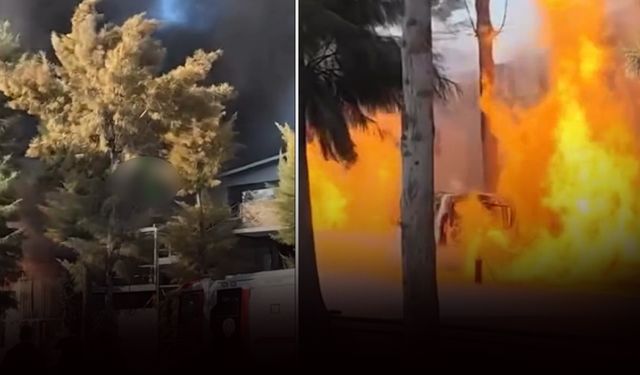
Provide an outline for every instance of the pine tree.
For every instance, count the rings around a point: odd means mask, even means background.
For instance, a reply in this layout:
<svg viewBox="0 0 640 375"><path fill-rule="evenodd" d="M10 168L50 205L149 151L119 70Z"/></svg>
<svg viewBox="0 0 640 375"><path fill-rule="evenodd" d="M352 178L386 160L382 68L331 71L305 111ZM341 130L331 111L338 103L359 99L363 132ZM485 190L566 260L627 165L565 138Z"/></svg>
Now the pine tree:
<svg viewBox="0 0 640 375"><path fill-rule="evenodd" d="M162 74L161 69L166 51L153 36L159 24L141 14L127 19L122 25L104 24L95 7L100 0L85 0L78 5L71 21L71 32L65 35L53 34L52 44L58 62L48 60L44 53L23 55L16 63L0 62L0 90L8 97L10 108L26 111L40 120L40 131L29 147L27 155L43 162L58 187L47 196L44 210L48 217L47 236L76 250L80 265L91 274L100 273L106 287L105 303L107 316L113 318L113 276L119 262L131 255L132 228L117 209L122 203L122 197L114 196L107 188L108 178L122 162L140 156L168 158L188 181L192 176L190 168L195 164L209 175L217 171L217 160L207 147L188 148L183 141L188 134L193 137L190 145L205 143L218 145L231 137L222 102L232 95L233 89L226 84L204 86L200 84L207 76L215 60L221 56L221 51L209 53L198 50L181 66ZM179 163L186 159L196 164ZM208 157L210 164L202 165Z"/></svg>
<svg viewBox="0 0 640 375"><path fill-rule="evenodd" d="M167 223L165 241L169 248L178 255L179 262L174 269L174 275L181 279L189 279L203 277L219 277L224 276L225 263L231 255L230 250L234 247L236 240L233 230L236 225L229 207L216 201L206 192L202 192L198 201L194 204L179 202L179 207L176 213Z"/></svg>
<svg viewBox="0 0 640 375"><path fill-rule="evenodd" d="M279 232L275 237L278 241L286 245L295 246L295 146L295 135L292 129L287 125L281 126L276 124L282 135L285 151L281 153L278 167L279 181L279 185L276 198L277 210L281 228Z"/></svg>
<svg viewBox="0 0 640 375"><path fill-rule="evenodd" d="M5 106L6 98L0 94L0 148L5 155L9 154L15 157L23 156L28 146L28 135L26 138L23 134L21 125L24 118L21 114ZM18 61L23 51L20 45L20 39L18 35L12 33L10 24L7 20L0 24L0 61L7 63L14 63Z"/></svg>
<svg viewBox="0 0 640 375"><path fill-rule="evenodd" d="M14 190L13 184L18 176L18 171L10 155L18 150L14 129L17 116L14 112L2 106L0 110L0 288L5 288L19 276L21 272L20 261L22 257L21 243L23 238L22 229L15 227L20 200ZM18 36L12 33L10 23L6 21L0 24L0 61L13 62L20 56L21 50ZM10 291L0 289L0 320L6 309L15 307L16 301Z"/></svg>
<svg viewBox="0 0 640 375"><path fill-rule="evenodd" d="M0 287L7 287L11 282L15 281L21 272L20 261L22 257L21 243L22 239L22 230L14 225L20 200L17 198L12 185L18 176L17 172L10 163L9 157L5 156L0 161ZM5 310L15 306L15 301L11 292L6 290L0 289L0 317L4 314Z"/></svg>
<svg viewBox="0 0 640 375"><path fill-rule="evenodd" d="M183 195L199 195L202 191L216 187L220 183L217 179L222 164L230 159L232 155L232 145L234 133L232 127L235 117L226 118L226 114L224 104L232 98L232 91L225 92L208 104L215 112L206 119L202 121L173 128L166 134L165 139L172 146L167 159L177 170L184 183Z"/></svg>
<svg viewBox="0 0 640 375"><path fill-rule="evenodd" d="M165 139L172 147L168 155L168 160L176 169L183 181L183 188L179 195L188 198L178 203L178 208L168 222L163 236L165 244L178 255L179 263L173 267L179 270L173 275L185 278L220 276L222 264L236 241L232 230L237 226L230 208L224 202L215 200L209 191L221 183L217 178L221 166L232 157L233 127L235 116L227 116L225 104L236 95L231 87L223 84L215 97L208 104L209 116L201 120L174 127L165 135ZM181 72L181 74L199 79L205 78L193 66Z"/></svg>
<svg viewBox="0 0 640 375"><path fill-rule="evenodd" d="M130 262L149 261L150 255L142 252L137 243L136 228L123 226L116 232L113 227L109 227L109 216L107 210L112 206L108 201L114 201L103 178L84 175L74 170L64 171L63 185L47 193L46 202L41 208L48 219L46 231L46 236L57 243L75 250L78 254L78 260L74 263L63 263L70 272L72 277L76 283L76 288L82 290L85 286L85 277L89 277L95 284L106 285L107 271L122 278L128 277L123 271ZM109 234L117 233L118 251L117 255L105 257L105 250L109 243ZM107 164L106 159L103 164Z"/></svg>
<svg viewBox="0 0 640 375"><path fill-rule="evenodd" d="M20 39L18 35L14 34L11 30L11 25L9 21L5 21L0 24L0 61L14 61L21 55L22 51L20 44Z"/></svg>
<svg viewBox="0 0 640 375"><path fill-rule="evenodd" d="M229 91L220 96L215 103L218 117L173 130L166 135L166 140L174 146L168 156L169 162L176 168L183 181L184 188L180 193L185 199L178 203L178 208L166 225L163 241L172 252L178 254L178 263L173 268L173 276L177 279L223 276L225 265L236 240L233 230L236 226L236 221L229 206L225 202L215 199L210 191L221 183L217 178L222 164L230 159L232 155L233 130L232 126L236 116L226 117L225 105L233 96L233 92Z"/></svg>

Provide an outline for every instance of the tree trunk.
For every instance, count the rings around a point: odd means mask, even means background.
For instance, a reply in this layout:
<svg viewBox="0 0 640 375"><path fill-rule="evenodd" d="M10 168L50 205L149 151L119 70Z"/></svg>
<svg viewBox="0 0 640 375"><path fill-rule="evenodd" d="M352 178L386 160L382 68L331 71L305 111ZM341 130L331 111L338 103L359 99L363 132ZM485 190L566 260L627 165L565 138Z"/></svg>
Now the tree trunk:
<svg viewBox="0 0 640 375"><path fill-rule="evenodd" d="M89 309L89 298L91 291L91 285L89 279L89 271L87 266L83 264L83 289L82 294L81 327L81 333L83 340L87 340L89 335L88 329Z"/></svg>
<svg viewBox="0 0 640 375"><path fill-rule="evenodd" d="M314 237L311 212L312 206L310 192L309 175L307 157L307 138L304 95L300 95L299 118L297 130L299 187L298 192L298 237L297 246L298 304L298 337L302 360L307 360L313 357L321 358L321 352L330 349L328 343L330 323L329 314L323 300L315 251ZM300 70L303 66L300 61Z"/></svg>
<svg viewBox="0 0 640 375"><path fill-rule="evenodd" d="M107 334L109 339L114 339L117 335L117 321L113 299L114 291L113 274L113 270L116 257L117 248L114 234L117 224L116 202L112 200L109 212L109 216L107 232L107 251L105 255L105 305L104 324L105 334ZM111 114L106 117L108 124L109 156L110 161L109 170L110 174L114 174L120 163L121 154L116 147L115 138L115 125L113 124Z"/></svg>
<svg viewBox="0 0 640 375"><path fill-rule="evenodd" d="M198 190L196 193L196 203L199 211L198 232L199 230L198 251L198 272L199 276L205 276L207 271L205 263L205 239L204 216L204 211L202 199L202 190ZM158 297L157 303L159 303L159 295Z"/></svg>
<svg viewBox="0 0 640 375"><path fill-rule="evenodd" d="M109 240L110 244L109 246L111 250L109 252L105 258L105 310L108 324L112 324L111 320L113 319L114 314L113 293L114 285L113 281L112 266L111 267L112 262L110 254L113 252L113 246L111 245L112 241Z"/></svg>
<svg viewBox="0 0 640 375"><path fill-rule="evenodd" d="M404 102L403 125L401 143L403 166L401 209L404 321L407 339L413 350L418 350L437 338L439 322L439 312L436 273L436 248L434 232L434 119L433 115L434 85L434 70L432 46L431 11L431 1L419 0L405 0L402 49Z"/></svg>
<svg viewBox="0 0 640 375"><path fill-rule="evenodd" d="M479 56L479 63L480 79L479 81L480 95L488 93L490 94L495 80L495 64L493 58L493 44L496 34L491 21L490 10L490 0L476 0L477 29L477 33ZM499 170L497 140L491 132L490 127L489 120L485 112L481 110L481 135L483 158L483 165L484 187L487 192L495 192L497 188L497 181Z"/></svg>
<svg viewBox="0 0 640 375"><path fill-rule="evenodd" d="M105 255L105 304L104 325L105 332L110 338L116 335L117 326L113 298L114 293L113 272L113 268L115 252L115 242L113 237L113 233L116 223L116 211L115 207L111 207L107 240L107 252Z"/></svg>

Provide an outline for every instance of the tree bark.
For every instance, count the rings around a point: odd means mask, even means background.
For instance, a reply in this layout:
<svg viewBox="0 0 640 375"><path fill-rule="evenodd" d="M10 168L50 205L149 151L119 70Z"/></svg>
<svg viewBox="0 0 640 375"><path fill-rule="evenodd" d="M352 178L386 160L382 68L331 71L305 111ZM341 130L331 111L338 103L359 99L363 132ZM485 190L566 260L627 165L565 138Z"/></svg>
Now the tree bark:
<svg viewBox="0 0 640 375"><path fill-rule="evenodd" d="M114 303L114 294L113 271L117 251L118 251L114 237L117 224L116 202L112 200L109 215L107 233L107 251L105 255L105 303L104 326L105 332L112 341L117 335L117 321ZM110 166L109 167L109 173L113 175L121 162L122 152L117 148L115 126L113 122L113 114L103 114L106 122L105 133L108 142Z"/></svg>
<svg viewBox="0 0 640 375"><path fill-rule="evenodd" d="M199 233L198 250L198 267L198 276L205 277L207 270L205 263L205 238L204 215L204 211L202 197L202 190L198 189L196 193L196 203L198 207L199 211L199 216L198 229ZM158 304L159 302L159 295L158 297Z"/></svg>
<svg viewBox="0 0 640 375"><path fill-rule="evenodd" d="M476 0L477 32L479 59L479 72L480 70L479 84L480 96L491 93L495 79L495 63L493 57L493 45L496 34L491 21L490 8L490 0ZM483 158L483 165L484 187L487 192L495 192L497 189L497 181L499 170L497 140L491 131L488 116L481 108L481 135Z"/></svg>
<svg viewBox="0 0 640 375"><path fill-rule="evenodd" d="M109 325L113 324L112 320L115 321L115 313L113 301L113 277L112 273L113 265L113 259L115 252L115 244L113 232L116 224L116 211L115 206L110 209L109 225L107 237L107 251L105 255L105 306L106 320Z"/></svg>
<svg viewBox="0 0 640 375"><path fill-rule="evenodd" d="M110 211L109 225L107 239L107 252L105 255L105 303L104 326L105 332L109 337L111 339L117 335L117 326L114 302L113 268L116 249L113 232L116 224L116 210L114 205Z"/></svg>
<svg viewBox="0 0 640 375"><path fill-rule="evenodd" d="M329 350L328 339L329 341L330 318L322 296L316 257L312 219L312 205L310 193L309 175L307 157L307 138L304 94L300 95L298 127L296 132L298 148L298 185L298 237L296 247L297 251L298 299L298 338L301 357L304 361L314 358L321 358L323 351ZM300 69L304 66L301 60Z"/></svg>
<svg viewBox="0 0 640 375"><path fill-rule="evenodd" d="M83 272L83 288L82 295L81 328L81 333L83 340L87 340L89 334L88 330L89 308L89 299L91 291L91 284L89 280L89 274L88 267L85 265L82 266Z"/></svg>
<svg viewBox="0 0 640 375"><path fill-rule="evenodd" d="M402 181L401 209L404 324L408 341L412 350L419 350L437 339L439 323L439 310L436 271L436 248L434 230L434 138L435 134L433 108L434 92L434 70L432 44L431 11L432 1L418 0L405 0L402 49L404 104L401 144L403 176Z"/></svg>
<svg viewBox="0 0 640 375"><path fill-rule="evenodd" d="M108 253L105 257L105 310L108 324L112 324L111 320L115 313L113 301L113 291L114 287L112 269L112 262L111 255L113 252L113 247L112 243L111 236L109 236L109 247L110 251Z"/></svg>

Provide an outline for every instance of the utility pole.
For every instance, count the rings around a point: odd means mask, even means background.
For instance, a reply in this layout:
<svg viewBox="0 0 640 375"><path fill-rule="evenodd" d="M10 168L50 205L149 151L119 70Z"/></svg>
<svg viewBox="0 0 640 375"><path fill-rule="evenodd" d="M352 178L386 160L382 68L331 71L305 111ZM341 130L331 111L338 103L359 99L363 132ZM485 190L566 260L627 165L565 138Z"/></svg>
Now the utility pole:
<svg viewBox="0 0 640 375"><path fill-rule="evenodd" d="M154 278L156 298L156 308L158 312L159 317L160 305L160 282L159 277L160 279L159 265L158 242L158 229L156 224L153 224L153 230L154 252Z"/></svg>
<svg viewBox="0 0 640 375"><path fill-rule="evenodd" d="M506 22L508 10L508 0L505 0L504 11L502 18L501 23L497 29L493 26L491 18L491 0L475 0L476 23L475 24L468 5L465 0L465 5L468 15L470 24L477 38L478 44L479 82L479 92L480 96L491 95L494 88L495 80L495 63L493 55L494 43L497 37L504 29ZM481 134L484 183L484 188L486 192L495 193L497 189L499 170L498 142L490 129L490 120L484 110L481 109L480 130Z"/></svg>
<svg viewBox="0 0 640 375"><path fill-rule="evenodd" d="M161 311L160 304L161 300L160 281L159 255L158 246L158 227L154 222L153 226L154 248L154 278L156 298L156 304L157 326L157 334L158 350L160 350L161 332Z"/></svg>

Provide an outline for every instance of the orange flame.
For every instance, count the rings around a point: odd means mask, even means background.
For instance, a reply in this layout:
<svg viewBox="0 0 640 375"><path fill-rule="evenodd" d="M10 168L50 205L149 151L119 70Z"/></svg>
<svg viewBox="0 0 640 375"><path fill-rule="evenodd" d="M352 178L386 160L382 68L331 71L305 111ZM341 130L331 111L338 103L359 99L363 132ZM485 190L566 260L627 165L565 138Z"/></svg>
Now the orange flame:
<svg viewBox="0 0 640 375"><path fill-rule="evenodd" d="M312 203L312 213L319 265L322 270L352 274L374 275L383 278L400 279L400 259L398 254L397 239L399 216L399 200L401 184L400 156L397 144L399 137L399 117L396 113L377 116L376 121L379 129L387 132L380 134L374 130L364 131L353 130L352 134L359 154L358 162L348 169L338 163L324 159L318 145L314 143L308 146L308 163L309 167Z"/></svg>
<svg viewBox="0 0 640 375"><path fill-rule="evenodd" d="M481 107L487 112L493 132L499 142L503 157L497 193L510 201L515 208L518 225L516 230L501 233L499 243L489 235L496 232L490 228L472 233L468 228L463 236L467 255L486 259L496 278L503 280L540 281L547 283L627 280L640 270L640 201L636 193L639 180L638 159L640 155L637 137L631 125L629 111L625 108L611 79L615 67L612 51L603 41L605 15L605 2L601 0L578 4L574 1L539 0L545 23L542 29L546 30L543 41L549 52L550 87L542 99L532 107L513 109L488 95L481 98ZM462 207L461 216L468 222L463 227L475 229L479 216ZM502 248L503 257L494 255Z"/></svg>

